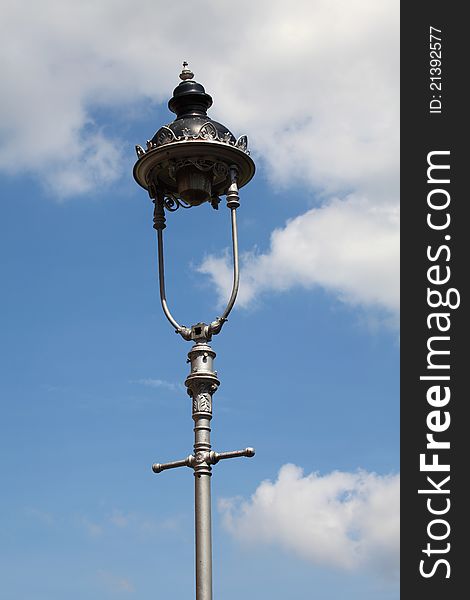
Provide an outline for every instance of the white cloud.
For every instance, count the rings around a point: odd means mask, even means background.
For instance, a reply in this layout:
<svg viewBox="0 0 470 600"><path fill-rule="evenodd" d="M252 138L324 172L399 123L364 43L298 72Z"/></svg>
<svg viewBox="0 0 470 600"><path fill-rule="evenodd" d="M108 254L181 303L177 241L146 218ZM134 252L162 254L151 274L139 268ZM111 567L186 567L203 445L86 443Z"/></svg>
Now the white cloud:
<svg viewBox="0 0 470 600"><path fill-rule="evenodd" d="M298 285L307 288L321 286L335 293L341 300L356 305L386 309L392 313L397 313L399 305L399 225L398 210L391 204L375 206L365 199L350 195L345 201L335 199L320 208L314 208L288 222L284 228L275 230L271 236L270 249L265 253L249 253L242 256L242 271L239 300L240 306L247 306L260 293L274 290L281 291ZM198 270L210 275L217 287L221 305L226 300L231 282L231 258L227 254L221 257L207 256Z"/></svg>
<svg viewBox="0 0 470 600"><path fill-rule="evenodd" d="M56 524L57 520L55 516L51 513L32 507L25 508L26 515L35 519L44 525L51 526Z"/></svg>
<svg viewBox="0 0 470 600"><path fill-rule="evenodd" d="M130 517L121 510L115 509L109 517L109 521L114 525L119 528L126 528L129 523Z"/></svg>
<svg viewBox="0 0 470 600"><path fill-rule="evenodd" d="M381 194L391 181L395 189L398 152L398 4L393 0L378 2L371 0L301 1L288 10L281 0L240 1L235 12L229 2L202 1L199 6L204 17L198 25L186 25L194 5L188 0L170 4L162 1L141 0L137 11L132 0L103 0L99 3L46 0L38 4L4 0L0 32L6 51L1 57L4 87L0 107L3 126L0 165L12 171L32 170L51 180L49 170L65 168L71 178L66 193L84 191L77 174L84 175L87 184L105 182L120 174L119 132L107 135L93 122L93 109L121 106L150 99L164 101L175 84L180 61L185 57L216 100L213 112L239 133L248 132L255 151L267 161L275 185L291 177L323 189L367 188Z"/></svg>
<svg viewBox="0 0 470 600"><path fill-rule="evenodd" d="M236 135L247 133L257 164L264 164L273 188L285 188L291 180L305 191L306 204L314 191L322 210L306 212L273 234L271 250L247 260L245 301L264 289L283 289L296 285L327 287L349 302L395 310L397 303L398 226L396 219L398 200L398 126L399 4L394 0L301 0L288 7L283 0L239 0L236 12L229 1L201 0L198 7L203 18L197 23L187 24L194 7L191 1L140 0L138 11L131 0L72 1L46 0L40 3L3 0L0 35L6 50L0 57L4 87L0 101L0 168L11 173L31 172L38 176L50 191L64 197L90 191L95 187L113 182L126 173L124 156L131 157L133 145L146 140L125 140L121 131L109 131L93 117L98 110L126 109L127 120L153 102L164 102L176 84L180 61L185 58L216 101L210 114L228 125ZM301 263L291 262L287 270L285 241L294 235L303 248ZM213 257L203 265L222 288L226 275L223 262ZM274 281L268 283L260 265L267 265ZM149 113L149 138L161 123L153 122ZM349 233L331 242L349 221ZM282 282L276 273L291 274ZM313 256L316 267L305 264Z"/></svg>
<svg viewBox="0 0 470 600"><path fill-rule="evenodd" d="M83 515L80 519L80 524L86 531L89 536L94 538L99 537L103 534L103 526L91 520L87 517Z"/></svg>
<svg viewBox="0 0 470 600"><path fill-rule="evenodd" d="M314 473L305 476L299 467L289 464L282 467L275 482L265 481L261 483L249 501L238 499L224 499L218 505L223 514L225 527L238 539L245 544L262 543L276 544L318 565L326 565L345 570L370 569L387 578L395 578L398 573L399 543L399 475L382 476L362 471L351 473L336 471L323 476Z"/></svg>
<svg viewBox="0 0 470 600"><path fill-rule="evenodd" d="M115 508L106 514L92 520L87 515L81 515L78 520L79 524L91 538L108 537L119 531L119 535L128 535L141 539L145 539L151 536L160 535L163 530L170 530L175 532L181 529L183 517L176 515L165 518L157 518L153 515L149 515L142 513L130 512ZM35 514L36 518L41 518Z"/></svg>
<svg viewBox="0 0 470 600"><path fill-rule="evenodd" d="M99 579L110 591L120 593L135 593L135 588L131 581L126 577L119 575L107 570L98 570L97 575Z"/></svg>
<svg viewBox="0 0 470 600"><path fill-rule="evenodd" d="M174 392L184 391L186 389L182 384L178 383L169 382L165 380L150 378L144 378L130 383L135 383L149 387L156 388L164 388Z"/></svg>

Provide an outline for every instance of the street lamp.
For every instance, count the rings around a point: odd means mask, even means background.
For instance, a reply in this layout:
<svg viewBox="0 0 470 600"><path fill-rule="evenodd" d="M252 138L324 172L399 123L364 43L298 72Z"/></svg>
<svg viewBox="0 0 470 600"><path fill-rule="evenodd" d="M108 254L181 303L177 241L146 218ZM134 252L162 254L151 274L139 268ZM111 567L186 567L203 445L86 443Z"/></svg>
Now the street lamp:
<svg viewBox="0 0 470 600"><path fill-rule="evenodd" d="M182 466L188 466L194 470L195 485L196 600L212 600L211 492L210 481L212 466L224 459L243 456L252 457L256 453L252 447L237 451L218 453L212 450L210 438L212 413L212 397L220 384L213 363L216 355L209 344L214 334L219 334L235 302L239 285L239 272L236 210L239 206L239 189L251 180L255 171L255 165L248 152L246 135L236 139L226 127L207 116L207 110L212 104L212 97L205 92L204 87L193 79L193 74L184 61L179 83L167 105L177 118L169 124L161 127L147 143L146 150L136 145L137 159L133 172L135 180L147 190L154 205L154 227L157 232L160 299L165 316L182 339L194 342L189 353L190 372L184 383L192 400L192 417L194 421L194 453L185 459L151 466L155 473ZM222 314L209 324L200 322L189 328L176 322L169 309L165 294L163 230L166 226L165 211L173 212L181 207L190 208L208 202L216 210L224 194L231 216L233 259L233 286L227 306Z"/></svg>

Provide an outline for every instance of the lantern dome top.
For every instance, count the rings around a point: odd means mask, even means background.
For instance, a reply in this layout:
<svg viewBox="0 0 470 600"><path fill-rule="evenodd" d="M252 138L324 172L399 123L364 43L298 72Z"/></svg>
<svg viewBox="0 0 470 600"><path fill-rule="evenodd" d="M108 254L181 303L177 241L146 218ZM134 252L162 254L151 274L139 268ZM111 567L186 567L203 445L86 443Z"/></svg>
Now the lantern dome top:
<svg viewBox="0 0 470 600"><path fill-rule="evenodd" d="M203 85L195 81L193 72L187 68L188 63L184 62L182 71L179 76L182 81L174 90L172 98L168 102L169 109L176 114L176 120L160 128L155 134L151 140L152 147L157 147L173 142L195 140L217 141L236 146L238 141L227 127L213 120L207 115L207 111L212 105L213 101L211 96L205 92ZM238 148L246 152L246 136L239 140Z"/></svg>
<svg viewBox="0 0 470 600"><path fill-rule="evenodd" d="M207 110L212 104L212 99L210 95L206 93L204 87L193 79L194 75L187 67L188 63L184 62L182 71L179 76L182 81L173 91L173 97L169 100L168 105L169 109L176 114L178 118L194 115L198 115L202 116L207 114Z"/></svg>
<svg viewBox="0 0 470 600"><path fill-rule="evenodd" d="M237 139L226 126L210 118L206 113L213 103L211 95L207 94L203 85L195 81L193 72L188 68L188 63L184 62L180 76L181 82L176 86L167 106L177 116L173 121L159 128L151 139L147 143L147 149L136 146L138 160L134 168L134 177L141 186L149 190L151 178L157 178L166 190L170 192L176 191L176 171L184 161L200 162L209 160L212 164L220 163L237 166L239 172L238 183L240 188L253 178L255 168L254 163L249 156L247 135L242 135ZM226 175L215 177L212 187L213 192L220 195L225 194L230 182L227 169L225 169Z"/></svg>

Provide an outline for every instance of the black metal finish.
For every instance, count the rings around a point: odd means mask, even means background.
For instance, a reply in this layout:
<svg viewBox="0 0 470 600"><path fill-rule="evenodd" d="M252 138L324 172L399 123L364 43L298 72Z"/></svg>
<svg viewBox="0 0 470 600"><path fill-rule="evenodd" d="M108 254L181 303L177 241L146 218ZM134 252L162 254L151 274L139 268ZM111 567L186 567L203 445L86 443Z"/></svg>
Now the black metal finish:
<svg viewBox="0 0 470 600"><path fill-rule="evenodd" d="M191 137L196 137L200 134L202 126L207 125L208 132L214 137L235 144L236 140L235 136L223 125L213 120L207 116L207 111L212 104L212 97L206 93L204 87L199 83L193 80L184 80L174 89L173 96L168 103L169 109L176 114L176 119L158 130L150 142L156 147L160 145L166 141L169 134L168 129L174 133L175 138L181 138L182 141Z"/></svg>
<svg viewBox="0 0 470 600"><path fill-rule="evenodd" d="M183 81L173 90L173 97L169 100L168 105L169 109L176 114L178 119L186 116L195 115L206 115L208 109L212 104L212 97L206 93L204 87L200 84L191 79Z"/></svg>
<svg viewBox="0 0 470 600"><path fill-rule="evenodd" d="M151 197L155 198L155 190L160 189L165 196L171 195L194 207L208 201L217 209L219 197L226 194L231 183L230 168L235 167L238 173L238 188L250 181L255 171L255 165L249 155L247 138L244 134L237 139L225 125L211 119L207 114L207 110L212 104L212 99L201 84L193 80L193 73L184 66L181 76L182 81L174 90L173 95L168 104L169 108L177 115L175 120L159 128L151 140L147 141L146 151L140 146L135 146L138 158L134 168L134 177L139 184L149 191Z"/></svg>
<svg viewBox="0 0 470 600"><path fill-rule="evenodd" d="M190 116L179 117L172 122L162 127L156 132L151 141L154 148L169 142L171 134L168 130L174 133L175 141L186 141L191 138L196 139L204 134L228 143L236 144L236 138L225 126L211 119L205 114L198 113ZM201 129L205 127L206 130Z"/></svg>

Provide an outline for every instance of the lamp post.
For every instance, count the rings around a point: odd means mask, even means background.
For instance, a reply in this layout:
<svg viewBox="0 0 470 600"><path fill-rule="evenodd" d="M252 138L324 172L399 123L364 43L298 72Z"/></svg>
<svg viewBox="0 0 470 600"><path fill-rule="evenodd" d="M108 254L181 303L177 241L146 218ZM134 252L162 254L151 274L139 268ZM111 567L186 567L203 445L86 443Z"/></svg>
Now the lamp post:
<svg viewBox="0 0 470 600"><path fill-rule="evenodd" d="M216 354L209 344L213 336L219 333L234 305L239 287L238 249L236 211L239 206L239 189L250 181L255 171L255 165L248 152L246 135L236 139L227 127L207 117L207 110L212 104L212 99L201 84L197 83L187 64L183 62L183 69L180 75L181 83L176 87L168 104L170 110L176 114L176 119L169 124L161 127L147 144L146 150L136 145L138 159L134 167L134 179L147 190L154 205L154 227L157 233L159 284L162 309L169 322L184 340L194 342L187 356L191 371L184 382L192 402L192 418L194 422L194 452L185 459L151 466L155 473L182 466L193 468L195 478L195 534L196 600L212 600L211 488L210 483L212 467L222 459L255 456L254 448L219 453L212 450L210 437L212 413L212 398L220 383L213 365ZM190 208L208 202L216 210L224 194L230 211L233 255L233 282L231 294L224 312L209 324L200 322L190 327L178 324L168 308L165 291L163 233L166 226L165 212L173 212L181 207Z"/></svg>

